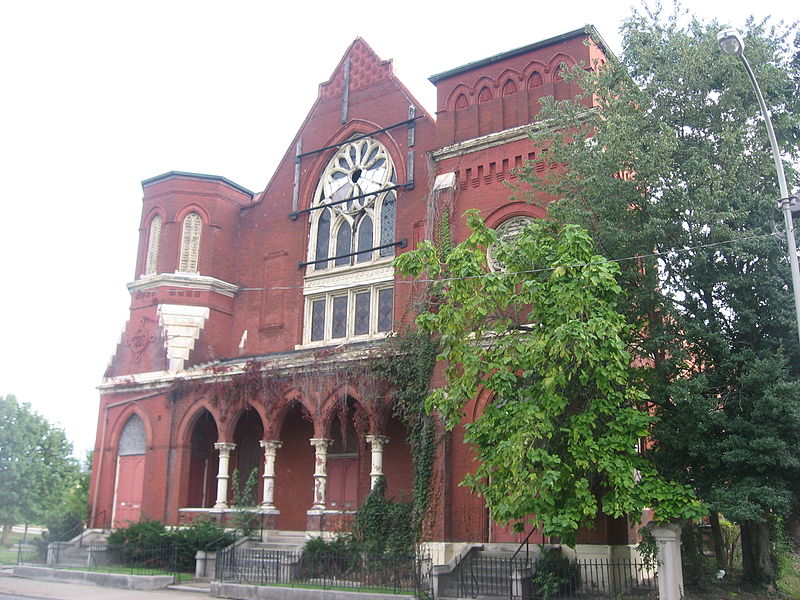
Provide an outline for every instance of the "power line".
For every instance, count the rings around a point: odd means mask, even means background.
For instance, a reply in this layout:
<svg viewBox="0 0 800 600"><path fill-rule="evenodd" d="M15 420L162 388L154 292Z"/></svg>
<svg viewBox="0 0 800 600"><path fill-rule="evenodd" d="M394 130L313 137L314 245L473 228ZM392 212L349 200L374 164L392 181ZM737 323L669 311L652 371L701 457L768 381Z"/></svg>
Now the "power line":
<svg viewBox="0 0 800 600"><path fill-rule="evenodd" d="M398 280L393 283L398 284L412 284L454 281L506 276L507 275L532 274L550 271L560 268L580 268L593 265L612 263L619 263L632 260L641 260L645 258L665 258L698 250L735 244L737 243L774 237L773 233L751 236L747 236L725 241L716 242L677 249L673 249L663 252L656 252L612 259L605 259L600 262L592 262L558 265L550 267L545 267L509 273L500 271L460 277L422 278L416 278L412 280ZM331 283L315 285L301 285L250 287L239 288L239 292L296 290L313 291L317 289L331 289ZM182 286L178 289L189 291L204 291L200 288L195 288ZM355 282L345 287L357 287L359 283Z"/></svg>

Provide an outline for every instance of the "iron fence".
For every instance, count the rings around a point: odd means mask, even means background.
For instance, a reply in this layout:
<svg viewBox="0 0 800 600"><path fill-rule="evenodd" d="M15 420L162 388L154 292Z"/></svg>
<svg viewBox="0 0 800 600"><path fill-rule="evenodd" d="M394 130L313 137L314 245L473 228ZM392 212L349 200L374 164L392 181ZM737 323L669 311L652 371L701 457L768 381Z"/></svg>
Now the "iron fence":
<svg viewBox="0 0 800 600"><path fill-rule="evenodd" d="M459 564L457 578L457 595L462 598L485 596L509 598L513 600L547 600L553 598L570 600L590 598L594 600L609 599L619 600L628 599L646 600L657 599L657 575L653 567L643 562L630 560L613 561L598 559L571 561L563 557L547 556L529 561L521 557L512 560L499 556L481 556L477 553L472 553Z"/></svg>
<svg viewBox="0 0 800 600"><path fill-rule="evenodd" d="M419 597L430 595L430 574L431 562L429 558L394 556L372 557L356 553L344 555L313 555L299 551L271 550L233 546L217 552L215 577L216 581L223 581L261 585L276 584L294 587L317 587L325 589L372 590L399 593L412 593Z"/></svg>
<svg viewBox="0 0 800 600"><path fill-rule="evenodd" d="M170 575L176 578L178 571L178 547L174 545L147 547L132 545L111 545L100 542L85 544L61 542L19 544L17 562L21 565L36 565L54 568L139 575Z"/></svg>

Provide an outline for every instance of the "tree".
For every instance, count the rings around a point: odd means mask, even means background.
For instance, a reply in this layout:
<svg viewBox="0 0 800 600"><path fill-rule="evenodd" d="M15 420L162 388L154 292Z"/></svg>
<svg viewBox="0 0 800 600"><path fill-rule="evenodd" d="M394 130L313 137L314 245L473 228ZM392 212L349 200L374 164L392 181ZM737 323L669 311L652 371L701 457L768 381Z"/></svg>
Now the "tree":
<svg viewBox="0 0 800 600"><path fill-rule="evenodd" d="M605 255L620 260L622 293L618 307L636 326L631 348L657 410L654 455L664 474L691 485L708 505L742 525L745 575L752 580L771 581L775 573L770 559L769 526L773 515L786 515L797 500L800 416L800 387L797 382L800 359L785 251L772 229L776 220L777 181L763 122L749 82L738 61L720 52L715 39L720 23L704 24L676 10L670 15L645 10L633 14L622 26L624 58L572 72L596 107L570 102L546 102L542 114L550 127L531 133L535 142L548 146L547 160L564 166L541 178L529 167L522 176L538 193L545 192L559 199L548 206L549 216L560 223L579 223L588 229ZM793 27L770 28L751 20L745 33L748 57L760 82L786 156L797 159L800 144L796 84L791 77Z"/></svg>
<svg viewBox="0 0 800 600"><path fill-rule="evenodd" d="M629 327L615 307L620 289L616 281L618 266L594 254L590 238L582 228L543 222L530 223L516 239L499 243L495 232L485 226L475 211L466 214L471 237L444 254L430 241L396 259L397 269L406 275L442 278L431 293L439 300L435 309L418 315L417 323L424 333L438 336L447 384L429 394L428 407L440 411L450 427L461 421L463 407L484 388L493 398L481 415L467 427L466 438L476 449L479 466L465 482L484 495L494 520L506 522L531 516L547 535L558 536L566 543L574 544L579 526L590 525L600 512L614 516L640 513L644 506L654 506L659 519L699 515L699 506L687 488L660 478L636 448L651 424L645 393L628 377L630 360L623 341ZM489 273L486 248L491 248L505 270Z"/></svg>
<svg viewBox="0 0 800 600"><path fill-rule="evenodd" d="M0 522L3 526L3 544L7 543L13 524L42 521L47 513L63 499L66 490L76 482L79 476L79 468L76 460L71 457L72 447L62 430L51 425L41 416L33 412L29 404L20 404L12 394L0 399L0 499Z"/></svg>

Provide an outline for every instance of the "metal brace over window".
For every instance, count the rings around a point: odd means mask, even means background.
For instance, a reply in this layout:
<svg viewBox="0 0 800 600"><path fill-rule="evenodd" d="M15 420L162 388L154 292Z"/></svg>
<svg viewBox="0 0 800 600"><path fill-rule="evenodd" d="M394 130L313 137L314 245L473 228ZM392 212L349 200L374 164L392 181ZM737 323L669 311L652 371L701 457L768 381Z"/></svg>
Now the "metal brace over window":
<svg viewBox="0 0 800 600"><path fill-rule="evenodd" d="M312 264L323 263L330 261L334 261L341 258L348 258L354 256L371 252L376 250L380 250L386 248L397 247L404 248L408 246L407 238L402 238L401 240L391 243L378 246L371 248L325 258L311 261L299 262L298 265L298 269L302 269L304 267Z"/></svg>
<svg viewBox="0 0 800 600"><path fill-rule="evenodd" d="M411 189L413 186L413 182L409 182L402 184L398 184L384 188L375 191L354 196L348 198L314 206L306 209L291 212L288 216L295 221L300 214L308 213L347 202L376 195L401 188Z"/></svg>

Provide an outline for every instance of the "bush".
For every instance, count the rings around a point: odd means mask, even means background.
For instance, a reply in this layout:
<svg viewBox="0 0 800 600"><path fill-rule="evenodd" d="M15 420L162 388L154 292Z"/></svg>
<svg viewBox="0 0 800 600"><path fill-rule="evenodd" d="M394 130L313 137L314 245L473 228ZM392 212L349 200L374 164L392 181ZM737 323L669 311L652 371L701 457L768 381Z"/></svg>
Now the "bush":
<svg viewBox="0 0 800 600"><path fill-rule="evenodd" d="M302 550L301 569L301 576L305 578L326 577L339 577L356 569L360 564L362 552L362 548L354 539L352 535L341 534L330 540L326 540L320 537L312 538L306 542Z"/></svg>
<svg viewBox="0 0 800 600"><path fill-rule="evenodd" d="M559 549L550 549L536 564L536 569L532 575L533 592L535 597L545 600L564 594L569 595L578 589L580 584L580 569L578 565L571 563L569 559L561 555Z"/></svg>
<svg viewBox="0 0 800 600"><path fill-rule="evenodd" d="M181 572L194 572L196 552L202 550L216 551L233 543L233 534L227 532L210 518L195 519L188 527L180 529L169 529L160 521L145 521L130 524L128 527L114 531L108 537L109 546L116 548L118 552L130 559L135 557L140 549L150 549L175 546L177 548L176 569Z"/></svg>

